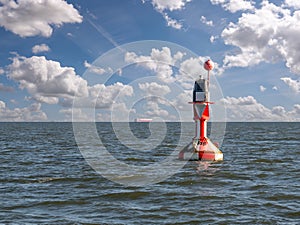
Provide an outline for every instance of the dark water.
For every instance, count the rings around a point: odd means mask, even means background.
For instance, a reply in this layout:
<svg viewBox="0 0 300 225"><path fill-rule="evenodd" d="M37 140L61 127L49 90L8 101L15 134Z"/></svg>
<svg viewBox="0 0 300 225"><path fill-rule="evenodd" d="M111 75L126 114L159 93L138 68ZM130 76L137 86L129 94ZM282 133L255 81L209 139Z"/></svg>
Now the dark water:
<svg viewBox="0 0 300 225"><path fill-rule="evenodd" d="M75 141L71 123L0 123L0 224L14 223L19 224L300 224L300 128L300 123L228 123L222 149L225 161L221 163L189 162L179 171L165 181L143 187L127 187L104 178L98 174L89 166L80 153ZM118 154L118 151L112 153L115 157L136 165L142 165L166 156L175 146L178 133L178 124L168 124L168 130L172 134L166 137L162 143L149 154L143 154L145 160L138 155ZM111 132L109 123L99 123L97 128L107 146L122 150L117 141L111 143L104 140ZM147 138L150 134L144 124L130 124L132 131L142 130L134 135L140 139ZM193 124L189 124L193 133Z"/></svg>

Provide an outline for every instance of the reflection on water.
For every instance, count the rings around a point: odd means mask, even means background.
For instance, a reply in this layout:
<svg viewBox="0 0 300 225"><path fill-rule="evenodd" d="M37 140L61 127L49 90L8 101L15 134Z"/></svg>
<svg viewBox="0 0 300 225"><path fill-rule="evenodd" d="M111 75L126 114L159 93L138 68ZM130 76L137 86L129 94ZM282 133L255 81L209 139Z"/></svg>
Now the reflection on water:
<svg viewBox="0 0 300 225"><path fill-rule="evenodd" d="M212 175L220 170L220 168L214 166L215 162L203 161L195 161L196 165L197 165L196 170L197 171L199 175ZM219 161L218 163L220 163Z"/></svg>

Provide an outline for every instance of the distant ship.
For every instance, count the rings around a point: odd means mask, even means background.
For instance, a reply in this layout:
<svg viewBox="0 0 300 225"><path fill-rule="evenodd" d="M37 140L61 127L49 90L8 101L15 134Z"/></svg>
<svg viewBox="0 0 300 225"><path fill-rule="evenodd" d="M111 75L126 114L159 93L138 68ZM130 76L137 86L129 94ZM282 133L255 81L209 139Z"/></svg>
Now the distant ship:
<svg viewBox="0 0 300 225"><path fill-rule="evenodd" d="M137 118L133 121L136 122L152 122L152 119L148 118Z"/></svg>

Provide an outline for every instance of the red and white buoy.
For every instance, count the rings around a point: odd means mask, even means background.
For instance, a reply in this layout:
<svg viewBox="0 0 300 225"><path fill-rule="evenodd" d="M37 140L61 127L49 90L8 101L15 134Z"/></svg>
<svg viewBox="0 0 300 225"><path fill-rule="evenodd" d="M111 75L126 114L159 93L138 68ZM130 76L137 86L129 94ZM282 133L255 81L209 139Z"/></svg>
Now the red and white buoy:
<svg viewBox="0 0 300 225"><path fill-rule="evenodd" d="M193 104L193 109L195 125L195 136L191 145L183 150L179 153L179 159L186 160L195 160L218 161L223 161L223 154L218 148L215 144L213 144L207 136L207 122L209 118L209 105L214 103L209 101L209 72L213 69L214 65L211 60L207 60L204 64L204 68L208 71L207 80L201 77L195 81L193 93L193 102L190 103Z"/></svg>

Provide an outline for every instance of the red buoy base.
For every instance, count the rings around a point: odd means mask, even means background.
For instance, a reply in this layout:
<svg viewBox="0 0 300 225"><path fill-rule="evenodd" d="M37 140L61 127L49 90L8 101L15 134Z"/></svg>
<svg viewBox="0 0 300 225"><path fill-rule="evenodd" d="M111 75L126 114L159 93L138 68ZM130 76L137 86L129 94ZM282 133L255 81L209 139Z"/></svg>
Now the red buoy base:
<svg viewBox="0 0 300 225"><path fill-rule="evenodd" d="M186 148L181 151L180 152L178 156L180 160L188 160L197 161L201 160L206 161L223 161L223 153L219 150L217 146L215 145L207 138L207 144L203 145L205 146L200 146L200 150L195 149L195 148L192 143L186 147Z"/></svg>

